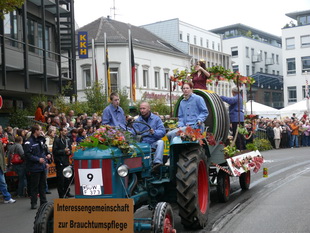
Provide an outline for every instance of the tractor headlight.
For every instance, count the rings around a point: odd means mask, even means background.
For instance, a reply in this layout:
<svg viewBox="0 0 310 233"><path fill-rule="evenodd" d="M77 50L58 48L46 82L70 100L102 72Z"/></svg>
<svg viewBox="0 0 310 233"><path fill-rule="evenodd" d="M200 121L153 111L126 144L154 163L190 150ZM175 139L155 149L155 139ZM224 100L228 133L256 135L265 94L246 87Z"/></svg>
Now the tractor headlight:
<svg viewBox="0 0 310 233"><path fill-rule="evenodd" d="M129 171L129 167L126 165L122 165L118 167L117 172L120 177L126 177L128 175Z"/></svg>
<svg viewBox="0 0 310 233"><path fill-rule="evenodd" d="M63 169L63 173L64 177L69 178L71 178L73 174L72 166L68 166Z"/></svg>

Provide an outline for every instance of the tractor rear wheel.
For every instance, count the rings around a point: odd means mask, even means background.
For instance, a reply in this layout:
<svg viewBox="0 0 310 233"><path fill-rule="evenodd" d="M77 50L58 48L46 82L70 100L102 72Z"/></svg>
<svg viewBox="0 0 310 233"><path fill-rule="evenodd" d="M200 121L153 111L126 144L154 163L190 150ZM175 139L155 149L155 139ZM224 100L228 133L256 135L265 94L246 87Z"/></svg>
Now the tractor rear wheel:
<svg viewBox="0 0 310 233"><path fill-rule="evenodd" d="M185 151L179 155L179 160L177 164L177 173L176 177L177 187L177 201L179 208L179 214L181 218L181 222L185 227L195 229L199 228L203 228L206 224L208 218L209 204L209 178L207 162L207 158L202 147L194 145L196 146L191 146L185 149Z"/></svg>
<svg viewBox="0 0 310 233"><path fill-rule="evenodd" d="M48 202L42 205L41 205L37 213L36 214L34 224L34 233L53 233L54 215L54 203L52 202Z"/></svg>
<svg viewBox="0 0 310 233"><path fill-rule="evenodd" d="M161 202L156 205L153 216L153 232L156 233L175 233L176 231L174 228L174 220L172 208L170 204L166 202Z"/></svg>
<svg viewBox="0 0 310 233"><path fill-rule="evenodd" d="M220 202L224 202L224 203L228 201L230 196L230 178L229 174L228 174L222 170L219 170L217 177L217 191L218 197L220 201Z"/></svg>
<svg viewBox="0 0 310 233"><path fill-rule="evenodd" d="M240 186L242 190L248 190L250 186L251 176L250 170L247 170L249 171L243 173L239 176L239 180Z"/></svg>

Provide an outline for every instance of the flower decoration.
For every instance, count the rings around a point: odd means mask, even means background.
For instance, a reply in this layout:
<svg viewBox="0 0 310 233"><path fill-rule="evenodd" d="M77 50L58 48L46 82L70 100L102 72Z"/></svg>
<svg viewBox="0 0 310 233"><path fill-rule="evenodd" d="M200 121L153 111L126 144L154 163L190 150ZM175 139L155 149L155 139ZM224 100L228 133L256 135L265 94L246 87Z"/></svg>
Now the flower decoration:
<svg viewBox="0 0 310 233"><path fill-rule="evenodd" d="M251 77L243 76L238 72L233 72L230 70L228 70L221 66L214 66L206 69L210 74L211 75L206 81L206 83L212 85L214 82L217 86L219 81L233 81L237 86L248 85L250 86L255 83L255 79ZM198 72L193 68L195 67L191 67L191 69L189 72L187 69L180 71L177 69L173 70L173 74L170 78L170 80L174 83L173 86L173 91L175 90L177 85L181 86L184 82L188 82L192 80L192 74L196 72Z"/></svg>
<svg viewBox="0 0 310 233"><path fill-rule="evenodd" d="M120 149L125 153L126 153L131 149L129 144L132 140L129 132L122 131L121 129L111 126L107 125L103 125L98 129L90 136L87 137L79 144L78 149L94 148L96 147L103 150L107 149L113 146L118 148Z"/></svg>
<svg viewBox="0 0 310 233"><path fill-rule="evenodd" d="M173 75L171 77L170 75L170 80L174 83L173 86L173 92L176 88L176 85L181 86L184 82L188 82L191 81L192 78L191 75L193 73L193 69L190 73L187 69L180 71L178 69L174 69L173 71Z"/></svg>
<svg viewBox="0 0 310 233"><path fill-rule="evenodd" d="M236 155L235 154L239 153L241 151L237 149L236 146L228 145L227 146L223 148L223 151L226 158L228 157L232 157Z"/></svg>
<svg viewBox="0 0 310 233"><path fill-rule="evenodd" d="M253 168L253 172L257 173L261 167L261 165L264 161L264 160L263 156L262 156L256 155L258 156L247 156L242 159L238 158L235 159L231 158L232 165L233 167L238 169L243 168L245 172Z"/></svg>
<svg viewBox="0 0 310 233"><path fill-rule="evenodd" d="M216 141L212 133L207 132L206 134L206 138L208 145L215 146L217 142ZM221 141L220 144L222 143Z"/></svg>
<svg viewBox="0 0 310 233"><path fill-rule="evenodd" d="M237 129L239 134L246 135L250 134L249 133L247 129L245 129L247 128L241 125L239 125Z"/></svg>
<svg viewBox="0 0 310 233"><path fill-rule="evenodd" d="M176 128L177 124L178 123L174 120L170 119L171 120L166 120L164 123L165 128L174 129Z"/></svg>
<svg viewBox="0 0 310 233"><path fill-rule="evenodd" d="M252 114L248 114L250 115L245 115L244 118L247 119L251 120L258 119L258 115Z"/></svg>
<svg viewBox="0 0 310 233"><path fill-rule="evenodd" d="M204 145L206 143L213 146L217 144L216 143L214 136L210 133L207 132L205 137L200 131L202 130L198 129L194 129L190 126L186 126L185 131L180 130L175 134L178 136L180 136L182 141L198 141L200 145Z"/></svg>
<svg viewBox="0 0 310 233"><path fill-rule="evenodd" d="M185 129L185 131L180 130L175 134L178 136L180 136L182 141L196 141L198 140L200 145L202 145L205 143L203 142L204 136L201 134L200 129L193 129L192 127L188 126Z"/></svg>
<svg viewBox="0 0 310 233"><path fill-rule="evenodd" d="M1 137L2 143L3 144L8 144L9 142L7 137L3 137L2 139Z"/></svg>

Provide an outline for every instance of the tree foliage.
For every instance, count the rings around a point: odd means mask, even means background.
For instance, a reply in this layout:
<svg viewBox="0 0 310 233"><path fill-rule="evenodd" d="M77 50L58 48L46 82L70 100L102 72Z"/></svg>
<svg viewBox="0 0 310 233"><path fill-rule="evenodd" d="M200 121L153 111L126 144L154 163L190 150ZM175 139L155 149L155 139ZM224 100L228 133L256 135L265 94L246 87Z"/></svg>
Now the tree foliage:
<svg viewBox="0 0 310 233"><path fill-rule="evenodd" d="M23 128L27 128L29 126L29 122L27 116L29 111L20 109L16 109L11 113L9 121L9 125L13 127Z"/></svg>
<svg viewBox="0 0 310 233"><path fill-rule="evenodd" d="M130 100L128 98L128 93L125 87L123 90L119 90L118 92L120 99L120 105L124 111L124 112L126 115L129 114L129 110Z"/></svg>
<svg viewBox="0 0 310 233"><path fill-rule="evenodd" d="M37 95L32 95L31 98L30 104L26 109L28 113L29 116L34 115L39 103L42 102L44 102L46 107L47 103L47 96L45 95L39 94Z"/></svg>
<svg viewBox="0 0 310 233"><path fill-rule="evenodd" d="M85 90L86 99L88 104L89 110L91 114L94 113L101 114L102 110L108 105L107 99L107 95L103 93L103 84L100 82L94 82L91 88Z"/></svg>
<svg viewBox="0 0 310 233"><path fill-rule="evenodd" d="M21 8L24 3L24 0L1 0L0 3L0 17L3 18L4 18L4 15L15 10L17 8Z"/></svg>
<svg viewBox="0 0 310 233"><path fill-rule="evenodd" d="M86 113L91 116L94 112L101 116L103 110L110 102L107 98L107 94L104 94L103 85L97 82L92 85L93 86L85 91L86 99L85 101L75 101L70 104L68 97L65 96L66 91L68 91L67 86L63 86L63 91L55 97L51 98L45 95L33 95L31 98L31 104L27 106L24 110L19 109L15 109L11 114L10 121L10 125L14 127L18 127L22 128L27 126L29 123L26 116L34 116L36 110L40 102L44 102L46 107L48 99L53 100L54 105L58 110L59 113L63 112L67 114L71 110L75 111L75 115L82 113ZM129 114L129 108L130 102L126 88L118 91L120 99L120 105L123 109L126 115Z"/></svg>
<svg viewBox="0 0 310 233"><path fill-rule="evenodd" d="M169 115L170 113L170 107L171 106L167 105L167 102L165 98L163 98L149 99L144 96L146 95L143 95L141 101L140 101L136 103L136 108L139 109L140 104L145 101L149 103L151 108L152 113L153 112L157 112L160 115Z"/></svg>

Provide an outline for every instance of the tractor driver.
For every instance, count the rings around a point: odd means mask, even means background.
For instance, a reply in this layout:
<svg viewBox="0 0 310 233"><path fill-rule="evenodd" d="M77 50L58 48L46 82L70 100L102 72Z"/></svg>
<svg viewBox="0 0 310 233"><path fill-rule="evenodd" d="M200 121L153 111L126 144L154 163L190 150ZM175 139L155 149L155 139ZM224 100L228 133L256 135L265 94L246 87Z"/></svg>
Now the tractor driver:
<svg viewBox="0 0 310 233"><path fill-rule="evenodd" d="M193 93L193 82L184 82L182 86L183 96L183 100L181 100L178 111L178 128L168 132L167 136L170 142L176 135L179 130L185 130L188 125L195 129L201 129L201 134L204 129L203 123L207 118L209 113L204 100L202 97Z"/></svg>
<svg viewBox="0 0 310 233"><path fill-rule="evenodd" d="M166 133L165 128L162 121L159 116L156 115L151 112L151 110L150 106L148 102L142 102L140 105L140 116L135 120L137 121L144 122L148 124L151 128L146 132L142 134L142 142L147 143L151 145L151 148L156 150L154 156L152 168L152 172L158 170L160 166L162 166L163 162L164 142L161 137L164 137ZM133 126L137 132L141 132L147 130L148 128L149 127L141 123L135 123ZM135 134L131 129L130 131L134 134Z"/></svg>

